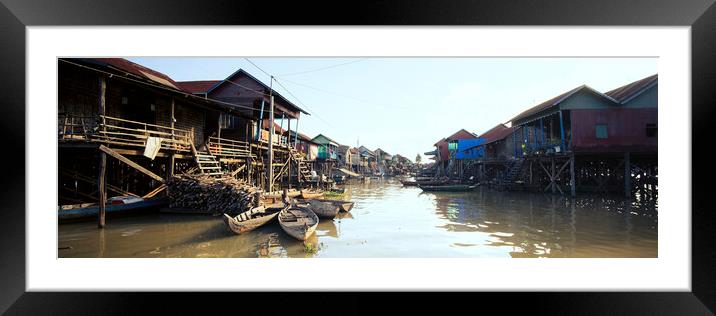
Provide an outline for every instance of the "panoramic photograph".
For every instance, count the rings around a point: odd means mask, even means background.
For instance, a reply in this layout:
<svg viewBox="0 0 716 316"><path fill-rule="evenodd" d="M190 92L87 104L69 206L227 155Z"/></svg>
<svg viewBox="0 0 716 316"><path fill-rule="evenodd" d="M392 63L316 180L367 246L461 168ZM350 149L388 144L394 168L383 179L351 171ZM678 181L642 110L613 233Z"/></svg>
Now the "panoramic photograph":
<svg viewBox="0 0 716 316"><path fill-rule="evenodd" d="M57 58L57 258L658 258L658 58L434 57L131 57Z"/></svg>

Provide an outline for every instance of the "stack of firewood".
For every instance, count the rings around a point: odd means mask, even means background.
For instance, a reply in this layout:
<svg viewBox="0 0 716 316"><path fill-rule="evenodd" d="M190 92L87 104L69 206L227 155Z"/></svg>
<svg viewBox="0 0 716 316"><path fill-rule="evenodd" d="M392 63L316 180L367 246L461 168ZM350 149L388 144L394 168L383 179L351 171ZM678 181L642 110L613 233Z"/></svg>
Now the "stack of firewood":
<svg viewBox="0 0 716 316"><path fill-rule="evenodd" d="M220 178L216 178L200 175L178 175L170 179L167 184L169 191L170 208L194 210L198 212L207 212L216 214L225 213L231 215L235 215L255 207L254 198L256 192L260 192L260 188L252 186L242 181L229 176Z"/></svg>

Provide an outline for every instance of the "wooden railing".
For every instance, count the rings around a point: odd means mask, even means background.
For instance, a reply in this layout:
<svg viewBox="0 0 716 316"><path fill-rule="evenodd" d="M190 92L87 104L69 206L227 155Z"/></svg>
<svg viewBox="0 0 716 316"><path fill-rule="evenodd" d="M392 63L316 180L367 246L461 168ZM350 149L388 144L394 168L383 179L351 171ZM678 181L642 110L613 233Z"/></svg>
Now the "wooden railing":
<svg viewBox="0 0 716 316"><path fill-rule="evenodd" d="M209 150L213 155L225 157L246 157L250 155L250 148L248 142L227 139L211 136L207 144Z"/></svg>
<svg viewBox="0 0 716 316"><path fill-rule="evenodd" d="M144 148L149 137L161 138L161 149L181 151L191 151L190 145L193 141L193 133L192 131L153 124L139 122L102 115L99 115L100 121L97 131L90 136L92 141L118 145L140 147Z"/></svg>
<svg viewBox="0 0 716 316"><path fill-rule="evenodd" d="M90 135L94 133L98 124L97 122L98 118L94 116L84 116L62 115L58 115L58 136L59 140L86 140L90 138Z"/></svg>

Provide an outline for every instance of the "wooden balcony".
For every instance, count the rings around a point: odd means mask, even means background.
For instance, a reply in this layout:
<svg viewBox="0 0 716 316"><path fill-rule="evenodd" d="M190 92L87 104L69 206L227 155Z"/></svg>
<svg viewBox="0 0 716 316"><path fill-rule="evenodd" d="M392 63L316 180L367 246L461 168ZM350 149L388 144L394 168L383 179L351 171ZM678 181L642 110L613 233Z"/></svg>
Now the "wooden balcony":
<svg viewBox="0 0 716 316"><path fill-rule="evenodd" d="M58 139L62 141L83 140L88 140L91 134L96 132L98 125L98 118L95 116L84 116L58 115Z"/></svg>
<svg viewBox="0 0 716 316"><path fill-rule="evenodd" d="M250 156L251 154L249 143L242 141L233 140L211 136L207 144L209 150L213 155L221 157L236 158L244 158Z"/></svg>
<svg viewBox="0 0 716 316"><path fill-rule="evenodd" d="M186 130L159 125L139 122L103 115L96 117L77 117L65 116L58 119L59 141L77 140L122 146L145 148L148 139L152 137L161 139L160 150L171 150L179 152L191 152L191 144L193 140L193 131Z"/></svg>

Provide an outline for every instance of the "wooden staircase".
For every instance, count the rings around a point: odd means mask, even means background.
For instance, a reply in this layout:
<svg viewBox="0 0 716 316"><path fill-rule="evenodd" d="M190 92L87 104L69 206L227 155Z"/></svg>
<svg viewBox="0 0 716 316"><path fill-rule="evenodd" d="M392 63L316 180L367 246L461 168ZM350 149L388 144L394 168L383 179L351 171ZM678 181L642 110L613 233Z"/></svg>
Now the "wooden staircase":
<svg viewBox="0 0 716 316"><path fill-rule="evenodd" d="M508 168L507 172L504 174L500 182L500 189L505 190L509 190L513 189L522 173L525 159L519 159L519 158L513 161L512 161Z"/></svg>
<svg viewBox="0 0 716 316"><path fill-rule="evenodd" d="M298 170L301 180L305 182L307 181L311 181L311 178L310 169L303 158L298 151L293 148L289 148L291 157L296 163L298 167Z"/></svg>
<svg viewBox="0 0 716 316"><path fill-rule="evenodd" d="M213 155L210 152L202 150L203 151L198 151L195 147L193 143L191 143L191 148L196 162L199 169L202 174L214 177L218 177L222 176L220 161Z"/></svg>

